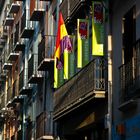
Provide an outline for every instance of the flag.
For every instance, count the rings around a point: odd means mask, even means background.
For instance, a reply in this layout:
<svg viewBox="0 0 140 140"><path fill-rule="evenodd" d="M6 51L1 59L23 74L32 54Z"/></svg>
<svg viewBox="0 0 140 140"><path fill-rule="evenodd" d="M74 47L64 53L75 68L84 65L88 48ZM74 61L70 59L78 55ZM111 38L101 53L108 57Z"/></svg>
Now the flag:
<svg viewBox="0 0 140 140"><path fill-rule="evenodd" d="M68 76L67 71L67 66L65 66L66 64L67 65L66 61L64 64L64 51L67 50L69 52L73 51L72 50L72 45L66 29L66 27L64 23L63 17L61 12L59 13L58 28L56 40L56 44L55 59L54 74L55 86L56 88L59 82L59 78L58 77L60 69L62 72L63 66L64 66L64 79L68 79L67 74Z"/></svg>
<svg viewBox="0 0 140 140"><path fill-rule="evenodd" d="M97 56L103 56L104 54L104 10L103 6L101 2L97 1L95 2L94 0L93 5L93 11L92 26L92 55Z"/></svg>
<svg viewBox="0 0 140 140"><path fill-rule="evenodd" d="M89 63L90 50L89 43L89 20L87 19L77 19L77 66L78 68L82 68L83 67Z"/></svg>
<svg viewBox="0 0 140 140"><path fill-rule="evenodd" d="M55 54L57 62L56 65L57 68L60 69L62 68L64 63L63 60L63 54L65 49L68 50L69 53L72 49L72 46L69 38L68 35L64 22L61 11L59 14L58 28L56 42L56 50Z"/></svg>
<svg viewBox="0 0 140 140"><path fill-rule="evenodd" d="M76 39L74 35L69 35L70 40L72 45L72 50L70 54L66 48L64 51L64 67L65 75L66 79L68 79L72 77L75 73L75 51L74 53L75 47L75 39Z"/></svg>

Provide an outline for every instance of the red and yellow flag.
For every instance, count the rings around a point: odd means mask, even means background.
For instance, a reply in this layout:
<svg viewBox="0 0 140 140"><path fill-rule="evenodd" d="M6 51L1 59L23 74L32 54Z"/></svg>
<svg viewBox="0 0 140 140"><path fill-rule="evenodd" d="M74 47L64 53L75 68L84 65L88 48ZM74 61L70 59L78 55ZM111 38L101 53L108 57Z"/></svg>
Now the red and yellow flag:
<svg viewBox="0 0 140 140"><path fill-rule="evenodd" d="M58 81L59 83L58 74L58 70L62 70L64 65L64 79L67 79L67 69L68 67L66 62L64 62L64 58L66 58L63 56L68 54L64 52L68 51L66 52L71 52L72 50L72 45L66 29L62 15L61 11L59 14L58 27L56 42L55 60L54 67L54 81L55 79L54 87L58 87Z"/></svg>

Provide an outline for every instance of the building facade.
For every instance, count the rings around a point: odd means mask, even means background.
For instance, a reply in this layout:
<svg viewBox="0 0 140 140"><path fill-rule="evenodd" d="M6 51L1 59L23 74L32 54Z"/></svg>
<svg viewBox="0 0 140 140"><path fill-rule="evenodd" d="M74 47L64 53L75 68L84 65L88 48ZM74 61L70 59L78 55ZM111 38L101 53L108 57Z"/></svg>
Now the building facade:
<svg viewBox="0 0 140 140"><path fill-rule="evenodd" d="M72 139L85 140L91 140L95 139L102 140L108 140L108 131L105 122L108 111L107 92L107 82L106 84L107 76L107 60L104 55L98 54L96 55L92 54L92 39L94 33L92 32L94 27L93 23L93 17L96 16L93 11L95 5L94 5L92 1L72 1L66 0L61 2L59 8L62 13L68 33L75 36L76 42L74 39L73 45L74 57L75 71L74 75L70 77L70 79L64 81L64 83L60 87L55 90L54 95L54 111L53 115L54 129L55 135L61 139L74 140ZM88 26L89 30L88 30L89 42L88 46L85 44L83 44L82 48L84 52L82 58L83 62L79 64L79 55L78 51L80 51L79 46L79 40L78 33L79 31L81 36L85 37L80 25L88 20ZM100 17L95 17L98 22L103 22L105 30L107 21L102 18L102 13L101 15L97 15ZM106 52L107 46L107 37L104 41L104 52ZM84 62L87 54L89 56L88 63ZM104 11L101 6L96 3L99 7L95 7L100 9L100 12ZM84 46L89 47L89 52L85 49L84 51ZM99 25L101 30L102 27ZM102 33L99 34L102 35Z"/></svg>
<svg viewBox="0 0 140 140"><path fill-rule="evenodd" d="M139 102L140 82L139 76L140 72L139 69L140 65L139 60L140 49L139 44L139 39L140 33L139 26L140 22L139 17L140 19L139 11L140 7L139 6L139 1L135 0L131 1L127 0L129 1L116 1L112 2L112 38L113 56L112 54L113 65L112 69L113 73L113 88L112 86L113 95L113 139L118 140L122 139L129 140L135 140L140 138L139 119Z"/></svg>
<svg viewBox="0 0 140 140"><path fill-rule="evenodd" d="M29 1L10 1L1 1L3 7L1 10L1 39L3 39L1 42L1 78L2 82L1 87L1 123L3 124L1 128L2 139L52 139L52 136L61 139L101 139L101 134L103 139L107 139L107 131L104 124L105 116L107 112L106 84L104 80L108 77L105 73L106 62L104 56L92 56L92 43L91 35L93 11L92 10L92 0L87 5L87 1L41 1L37 0ZM64 19L68 34L73 36L72 46L73 48L73 72L68 79L63 80L58 87L54 89L54 53L57 34L59 15L59 11L61 11ZM78 44L77 40L78 18L82 25L86 23L86 27L82 26L84 30L83 34L86 38L87 48L90 50L84 50L89 53L85 55L85 59L88 55L88 58L84 63L79 61L77 44ZM103 16L102 16L104 9L102 8L99 19L104 22ZM77 67L77 61L82 64Z"/></svg>
<svg viewBox="0 0 140 140"><path fill-rule="evenodd" d="M26 139L38 139L47 138L52 136L52 96L53 91L50 83L52 79L53 72L49 70L40 70L40 64L45 62L49 60L53 60L54 46L55 36L53 27L55 24L52 17L51 10L52 9L48 10L51 4L50 2L37 0L31 1L22 1L9 0L5 1L1 1L1 66L1 82L2 80L1 89L1 133L2 139L19 139L17 140ZM52 23L48 29L48 21Z"/></svg>
<svg viewBox="0 0 140 140"><path fill-rule="evenodd" d="M26 0L22 1L14 0L0 0L0 67L0 132L1 140L11 139L12 140L39 140L43 139L78 140L135 140L140 138L139 118L140 116L139 112L140 64L140 57L139 38L140 34L139 27L139 11L140 9L138 0L126 0L122 1L116 0L112 1L104 0L100 1L74 0ZM56 43L59 35L61 51L60 59L63 65L61 69L57 69L57 57L56 52L59 47ZM59 29L62 24L67 29L66 36ZM62 13L62 17L61 24L57 24L60 22L59 14ZM67 47L73 48L69 53Z"/></svg>

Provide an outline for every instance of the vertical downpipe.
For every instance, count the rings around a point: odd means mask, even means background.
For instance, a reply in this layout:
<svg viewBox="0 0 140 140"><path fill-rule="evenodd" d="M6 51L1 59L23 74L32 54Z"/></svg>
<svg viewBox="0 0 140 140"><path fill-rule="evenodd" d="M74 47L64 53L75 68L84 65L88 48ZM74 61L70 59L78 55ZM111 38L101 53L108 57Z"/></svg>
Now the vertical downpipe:
<svg viewBox="0 0 140 140"><path fill-rule="evenodd" d="M70 17L70 1L68 0L68 4L67 2L68 6L68 20Z"/></svg>
<svg viewBox="0 0 140 140"><path fill-rule="evenodd" d="M26 99L25 101L26 97L23 97L23 115L22 126L23 124L22 129L22 140L26 140L25 135L26 131L25 130L25 124L26 126L25 122L26 124L25 119L25 110L26 104L25 103Z"/></svg>
<svg viewBox="0 0 140 140"><path fill-rule="evenodd" d="M57 0L57 4L56 13L56 30L55 35L58 35L57 34L58 24L59 10L59 6L60 0ZM54 135L57 136L58 136L57 128L58 124L56 122L53 124L54 128ZM68 0L68 2L69 2L69 1ZM58 36L56 36L56 37L57 37Z"/></svg>
<svg viewBox="0 0 140 140"><path fill-rule="evenodd" d="M112 34L111 27L112 29L111 20L111 16L109 12L108 23L108 140L112 140ZM109 3L110 1L108 0L108 8L110 8L110 3Z"/></svg>

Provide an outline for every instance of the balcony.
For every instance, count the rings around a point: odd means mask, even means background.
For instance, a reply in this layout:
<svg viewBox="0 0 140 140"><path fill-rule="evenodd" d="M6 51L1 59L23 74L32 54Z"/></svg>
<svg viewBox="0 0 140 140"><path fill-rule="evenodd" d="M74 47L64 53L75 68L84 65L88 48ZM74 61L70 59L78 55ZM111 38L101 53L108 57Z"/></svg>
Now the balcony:
<svg viewBox="0 0 140 140"><path fill-rule="evenodd" d="M3 64L3 70L11 70L12 68L12 63L8 62L7 62Z"/></svg>
<svg viewBox="0 0 140 140"><path fill-rule="evenodd" d="M6 26L12 26L14 22L14 18L12 13L11 15L9 12L10 6L8 3L5 8L4 15L4 20L3 25Z"/></svg>
<svg viewBox="0 0 140 140"><path fill-rule="evenodd" d="M19 77L19 94L22 95L28 95L32 92L32 88L28 83L27 85L28 76L29 75L25 74L25 69L21 71ZM29 69L26 69L26 73L28 70Z"/></svg>
<svg viewBox="0 0 140 140"><path fill-rule="evenodd" d="M11 16L7 16L9 17L6 17L4 22L4 26L12 26L14 22L14 18Z"/></svg>
<svg viewBox="0 0 140 140"><path fill-rule="evenodd" d="M1 49L2 49L6 42L7 38L7 27L3 26L4 27L0 29L0 41Z"/></svg>
<svg viewBox="0 0 140 140"><path fill-rule="evenodd" d="M19 53L14 51L14 47L13 38L11 38L9 43L10 49L9 47L9 52L8 61L11 61L12 62L17 60L19 56Z"/></svg>
<svg viewBox="0 0 140 140"><path fill-rule="evenodd" d="M124 64L119 67L120 79L121 87L120 102L120 106L119 108L121 109L125 107L121 105L124 104L127 102L131 101L136 98L139 98L140 96L140 70L139 72L140 66L140 58L139 54L140 50L140 40L138 40L134 46L133 49L134 47L134 55L131 60L131 61L127 62L129 63Z"/></svg>
<svg viewBox="0 0 140 140"><path fill-rule="evenodd" d="M3 26L0 36L0 45L4 46L6 42L8 34L8 31L7 26Z"/></svg>
<svg viewBox="0 0 140 140"><path fill-rule="evenodd" d="M24 39L20 39L19 36L19 24L20 23L16 24L16 30L14 36L15 37L14 40L14 51L18 52L21 51L23 52L25 50L25 46Z"/></svg>
<svg viewBox="0 0 140 140"><path fill-rule="evenodd" d="M19 2L15 1L13 1L10 6L9 13L12 14L10 13L14 14L12 13L18 13L19 9L20 9L20 5Z"/></svg>
<svg viewBox="0 0 140 140"><path fill-rule="evenodd" d="M7 58L8 60L8 49L5 48L5 50L3 52L1 56L2 56L2 64L3 64L2 68L4 71L7 70L11 70L12 68L12 63L10 62L8 62Z"/></svg>
<svg viewBox="0 0 140 140"><path fill-rule="evenodd" d="M19 55L19 53L11 52L8 58L9 61L16 61Z"/></svg>
<svg viewBox="0 0 140 140"><path fill-rule="evenodd" d="M65 0L61 3L60 8L60 9L62 12L64 20L66 21L70 19L70 13L69 6L70 0Z"/></svg>
<svg viewBox="0 0 140 140"><path fill-rule="evenodd" d="M33 22L29 20L29 15L26 14L29 14L29 10L25 9L21 19L21 33L20 37L23 38L31 38L33 36L34 30L33 26Z"/></svg>
<svg viewBox="0 0 140 140"><path fill-rule="evenodd" d="M104 58L100 57L93 60L83 69L79 72L62 86L54 92L54 117L55 119L60 116L66 113L71 111L72 109L82 105L92 99L96 100L97 99L104 99L105 97L105 62Z"/></svg>
<svg viewBox="0 0 140 140"><path fill-rule="evenodd" d="M26 136L26 140L31 140L32 138L32 131L33 123L30 119L26 126L26 132L27 130Z"/></svg>
<svg viewBox="0 0 140 140"><path fill-rule="evenodd" d="M43 75L43 73L39 71L37 71L37 68L38 64L37 59L38 55L36 54L32 54L32 55L28 62L28 83L36 84L41 82L43 79L42 73Z"/></svg>
<svg viewBox="0 0 140 140"><path fill-rule="evenodd" d="M17 103L23 103L24 98L23 97L22 95L16 95L18 96L14 96L11 102L13 105Z"/></svg>
<svg viewBox="0 0 140 140"><path fill-rule="evenodd" d="M18 95L18 81L16 79L13 84L12 91L12 96L13 98ZM17 77L17 74L16 75Z"/></svg>
<svg viewBox="0 0 140 140"><path fill-rule="evenodd" d="M4 26L3 25L3 30L2 35L3 33L3 38L7 39L8 35L8 27Z"/></svg>
<svg viewBox="0 0 140 140"><path fill-rule="evenodd" d="M17 87L17 80L15 80L13 84L13 86L8 88L8 93L7 91L8 95L6 96L10 99L7 99L8 103L7 104L8 109L10 107L14 107L17 99L18 99L17 96L18 92ZM8 97L10 94L10 98Z"/></svg>
<svg viewBox="0 0 140 140"><path fill-rule="evenodd" d="M10 106L14 106L16 102L17 103L21 103L23 100L23 99L22 95L18 95L18 80L15 80L13 84L12 91L12 97L10 102Z"/></svg>
<svg viewBox="0 0 140 140"><path fill-rule="evenodd" d="M83 14L84 10L83 9L85 2L85 0L63 0L60 6L60 9L63 15L64 20L65 22L69 21L69 19L74 15L72 14L76 14L77 11L80 11L81 13L82 14L78 16L84 15ZM82 10L79 10L80 9Z"/></svg>
<svg viewBox="0 0 140 140"><path fill-rule="evenodd" d="M30 20L33 21L41 21L42 18L44 14L46 6L46 2L41 1L37 0L33 0L31 1L30 2Z"/></svg>
<svg viewBox="0 0 140 140"><path fill-rule="evenodd" d="M15 46L14 51L19 52L20 51L24 52L25 48L25 43L22 41L20 41L16 43Z"/></svg>
<svg viewBox="0 0 140 140"><path fill-rule="evenodd" d="M38 70L43 71L50 70L50 68L52 68L54 64L54 57L53 59L54 54L55 38L57 37L53 36L45 36L41 41L38 47L38 61L39 67L38 65Z"/></svg>
<svg viewBox="0 0 140 140"><path fill-rule="evenodd" d="M46 112L42 112L39 116L36 117L36 131L37 129L36 134L36 139L39 140L45 139L48 140L53 140L53 137L52 136L47 134L46 130L47 122L47 113Z"/></svg>
<svg viewBox="0 0 140 140"><path fill-rule="evenodd" d="M10 85L7 90L7 103L11 102L12 96L12 87Z"/></svg>
<svg viewBox="0 0 140 140"><path fill-rule="evenodd" d="M0 45L4 46L6 42L6 39L2 36L0 36ZM2 49L2 48L1 47L1 49Z"/></svg>
<svg viewBox="0 0 140 140"><path fill-rule="evenodd" d="M4 107L5 109L5 95L4 91L1 91L0 100L0 109L1 111Z"/></svg>
<svg viewBox="0 0 140 140"><path fill-rule="evenodd" d="M6 80L7 72L5 71L1 68L0 73L0 80L1 82Z"/></svg>

